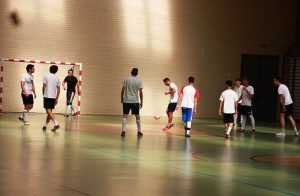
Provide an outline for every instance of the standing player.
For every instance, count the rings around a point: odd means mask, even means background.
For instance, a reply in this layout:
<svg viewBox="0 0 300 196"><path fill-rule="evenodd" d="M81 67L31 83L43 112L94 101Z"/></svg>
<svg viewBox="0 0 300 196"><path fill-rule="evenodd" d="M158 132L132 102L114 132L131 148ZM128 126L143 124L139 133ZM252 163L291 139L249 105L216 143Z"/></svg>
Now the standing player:
<svg viewBox="0 0 300 196"><path fill-rule="evenodd" d="M68 116L73 113L74 117L77 113L73 105L73 100L75 96L76 92L76 85L77 87L77 91L79 95L80 93L80 89L79 87L77 78L72 74L74 73L73 69L69 69L68 72L68 76L66 76L62 84L64 90L67 90L66 95L67 103L65 114L65 116ZM65 85L65 84L67 83L67 89ZM69 112L70 110L70 114Z"/></svg>
<svg viewBox="0 0 300 196"><path fill-rule="evenodd" d="M188 80L188 85L185 86L181 89L179 98L178 103L176 109L179 109L180 106L182 110L182 119L184 123L185 127L185 137L190 137L191 123L193 114L196 114L197 110L197 103L199 96L199 91L195 88L194 84L195 80L194 77L189 77Z"/></svg>
<svg viewBox="0 0 300 196"><path fill-rule="evenodd" d="M165 92L165 95L170 95L170 99L169 104L166 111L168 118L168 122L167 126L163 128L164 131L168 131L167 130L172 128L175 125L172 123L173 117L173 113L176 109L178 98L178 92L177 87L175 83L171 82L169 78L165 78L163 81L165 85L169 87L169 90Z"/></svg>
<svg viewBox="0 0 300 196"><path fill-rule="evenodd" d="M44 97L44 107L46 111L47 115L47 117L44 127L43 125L43 130L46 130L49 122L52 120L54 124L54 129L53 127L52 131L55 131L60 128L59 124L54 115L52 111L55 107L56 103L57 104L60 93L60 82L59 78L55 75L58 70L58 68L56 65L52 65L50 68L50 74L45 75L43 81L43 89L42 89Z"/></svg>
<svg viewBox="0 0 300 196"><path fill-rule="evenodd" d="M142 108L143 104L143 84L141 80L137 77L138 73L138 69L137 68L133 68L131 72L131 76L124 79L122 91L121 89L121 102L123 105L123 112L122 127L122 131L121 136L124 137L126 133L126 125L127 117L131 109L132 116L133 115L135 115L138 132L137 135L139 136L143 136L142 132L141 131L141 125L139 111ZM139 98L141 102L139 104Z"/></svg>
<svg viewBox="0 0 300 196"><path fill-rule="evenodd" d="M285 116L287 116L295 133L296 137L298 135L298 131L296 125L296 124L293 118L293 102L288 88L286 85L282 84L282 79L279 77L275 77L273 81L275 86L278 88L278 92L280 100L280 121L281 131L280 131L275 135L280 136L284 136L285 134Z"/></svg>
<svg viewBox="0 0 300 196"><path fill-rule="evenodd" d="M238 103L237 109L237 113L234 114L234 126L237 127L237 121L239 116L240 116L240 120L239 127L242 123L242 116L240 115L241 111L241 104L242 100L241 99ZM235 88L234 90L237 94L239 99L240 99L244 85L243 87L241 79L236 79L235 84Z"/></svg>
<svg viewBox="0 0 300 196"><path fill-rule="evenodd" d="M228 80L229 81L226 81L226 90L221 94L220 98L219 115L222 116L222 111L223 113L223 115L225 127L226 131L225 138L230 138L230 133L232 129L234 121L234 114L238 113L237 112L237 106L239 98L236 92L232 90L232 81Z"/></svg>
<svg viewBox="0 0 300 196"><path fill-rule="evenodd" d="M244 87L243 88L241 97L240 97L239 101L242 100L241 107L241 114L242 122L241 129L237 131L239 132L243 132L245 128L247 117L248 115L250 119L252 126L252 132L254 133L256 132L255 127L255 120L253 116L252 109L252 99L254 95L254 89L253 87L249 85L249 81L247 78L243 78L242 82Z"/></svg>
<svg viewBox="0 0 300 196"><path fill-rule="evenodd" d="M22 114L19 118L19 120L23 121L25 125L29 125L29 124L26 113L27 114L33 107L34 102L33 99L33 94L35 99L36 98L36 94L35 90L33 72L34 74L35 70L34 65L30 64L29 63L26 67L26 69L27 73L23 74L21 80L21 88L22 92L21 94L24 106L24 109Z"/></svg>

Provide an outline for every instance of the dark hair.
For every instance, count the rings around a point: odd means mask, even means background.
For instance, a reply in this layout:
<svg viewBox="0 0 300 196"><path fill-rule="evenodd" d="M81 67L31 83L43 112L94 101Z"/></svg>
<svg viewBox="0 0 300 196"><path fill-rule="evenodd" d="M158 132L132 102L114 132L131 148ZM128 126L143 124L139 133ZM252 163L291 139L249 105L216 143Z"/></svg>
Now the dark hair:
<svg viewBox="0 0 300 196"><path fill-rule="evenodd" d="M30 70L35 67L34 66L33 64L28 64L26 67L27 72L29 72L29 70Z"/></svg>
<svg viewBox="0 0 300 196"><path fill-rule="evenodd" d="M195 82L195 78L191 76L188 78L189 83L194 83Z"/></svg>
<svg viewBox="0 0 300 196"><path fill-rule="evenodd" d="M241 82L243 81L239 78L238 78L234 81L237 81Z"/></svg>
<svg viewBox="0 0 300 196"><path fill-rule="evenodd" d="M72 68L68 70L68 72L71 71L73 75L74 71Z"/></svg>
<svg viewBox="0 0 300 196"><path fill-rule="evenodd" d="M280 76L276 76L275 78L274 76L274 80L279 81L281 84L282 82L282 78Z"/></svg>
<svg viewBox="0 0 300 196"><path fill-rule="evenodd" d="M138 74L138 68L133 68L131 72L132 76L137 76Z"/></svg>
<svg viewBox="0 0 300 196"><path fill-rule="evenodd" d="M50 73L51 73L55 74L58 70L58 66L57 65L54 65L50 66Z"/></svg>
<svg viewBox="0 0 300 196"><path fill-rule="evenodd" d="M249 82L249 79L247 77L243 77L242 81L246 81Z"/></svg>
<svg viewBox="0 0 300 196"><path fill-rule="evenodd" d="M233 83L231 80L227 80L226 83L227 86L232 87Z"/></svg>
<svg viewBox="0 0 300 196"><path fill-rule="evenodd" d="M164 82L170 81L170 79L168 78L164 78L163 81Z"/></svg>

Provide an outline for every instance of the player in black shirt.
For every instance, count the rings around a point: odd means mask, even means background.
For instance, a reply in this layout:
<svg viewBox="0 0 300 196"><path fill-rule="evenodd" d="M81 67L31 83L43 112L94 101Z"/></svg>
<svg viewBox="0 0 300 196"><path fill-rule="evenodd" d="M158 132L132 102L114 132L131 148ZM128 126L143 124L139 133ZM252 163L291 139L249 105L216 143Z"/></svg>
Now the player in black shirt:
<svg viewBox="0 0 300 196"><path fill-rule="evenodd" d="M64 90L67 90L66 96L67 100L67 105L66 109L65 116L68 116L73 113L73 115L76 115L77 113L74 108L73 103L72 104L76 91L76 85L77 87L77 91L79 95L80 93L80 91L77 78L73 75L73 69L69 69L71 70L68 70L68 75L64 80L62 84ZM65 85L65 84L67 83L67 89ZM69 112L70 110L70 114Z"/></svg>

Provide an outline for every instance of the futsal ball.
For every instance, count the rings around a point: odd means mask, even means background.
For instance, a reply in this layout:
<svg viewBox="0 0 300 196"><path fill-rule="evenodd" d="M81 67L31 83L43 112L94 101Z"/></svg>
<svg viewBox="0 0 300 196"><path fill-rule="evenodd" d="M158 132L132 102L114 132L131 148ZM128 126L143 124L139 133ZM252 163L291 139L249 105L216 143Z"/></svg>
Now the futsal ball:
<svg viewBox="0 0 300 196"><path fill-rule="evenodd" d="M154 118L155 120L159 120L160 119L160 115L158 114L154 114Z"/></svg>

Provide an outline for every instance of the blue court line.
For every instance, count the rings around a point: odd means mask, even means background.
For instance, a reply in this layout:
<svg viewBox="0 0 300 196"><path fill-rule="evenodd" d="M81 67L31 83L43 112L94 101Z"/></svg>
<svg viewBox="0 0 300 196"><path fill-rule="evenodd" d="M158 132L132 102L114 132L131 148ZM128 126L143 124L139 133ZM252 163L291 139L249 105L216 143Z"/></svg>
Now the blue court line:
<svg viewBox="0 0 300 196"><path fill-rule="evenodd" d="M268 190L274 192L280 193L289 196L299 196L296 194L287 192L272 188L273 187L268 187L252 183L226 177L212 174L204 173L205 172L191 171L193 172L188 172L190 173L199 176L206 176L218 179L219 180L230 180L237 183L250 186L256 188L258 188ZM108 154L120 156L120 157L132 160L141 161L140 159L126 155L105 150L95 149L93 149L93 150L101 152ZM168 165L163 165L169 168L174 169L177 171L179 170L180 171L183 173L188 173L181 168L180 168Z"/></svg>

